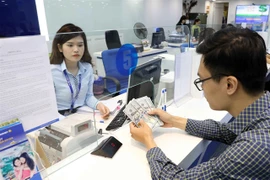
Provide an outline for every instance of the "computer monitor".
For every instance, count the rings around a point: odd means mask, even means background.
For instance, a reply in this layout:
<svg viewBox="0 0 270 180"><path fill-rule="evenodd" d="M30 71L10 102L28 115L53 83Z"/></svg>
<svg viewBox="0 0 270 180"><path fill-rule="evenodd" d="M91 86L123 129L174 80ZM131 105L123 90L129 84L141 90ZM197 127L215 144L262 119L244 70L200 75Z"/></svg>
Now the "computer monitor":
<svg viewBox="0 0 270 180"><path fill-rule="evenodd" d="M23 36L36 35L40 35L42 30L39 28L42 28L41 21L39 21L38 12L38 8L37 4L35 0L21 1L6 1L2 0L2 2L0 6L0 17L0 33L2 37L8 37Z"/></svg>
<svg viewBox="0 0 270 180"><path fill-rule="evenodd" d="M159 33L161 33L161 41L165 41L165 33L163 28L162 27L158 27L157 29L156 27L156 32Z"/></svg>
<svg viewBox="0 0 270 180"><path fill-rule="evenodd" d="M186 36L185 35L175 34L170 34L168 39L166 41L169 43L180 43L185 42L186 38Z"/></svg>
<svg viewBox="0 0 270 180"><path fill-rule="evenodd" d="M152 39L151 46L153 48L161 48L161 45L160 47L162 40L162 33L158 32L154 32L152 35Z"/></svg>
<svg viewBox="0 0 270 180"><path fill-rule="evenodd" d="M235 24L247 23L248 24L261 24L264 22L268 22L269 15L270 9L269 5L257 4L253 4L255 5L238 5L236 6L235 19Z"/></svg>
<svg viewBox="0 0 270 180"><path fill-rule="evenodd" d="M160 79L161 69L161 60L160 58L156 58L156 59L149 61L148 62L138 66L136 68L130 76L129 79L129 86L127 98L127 103L128 103L134 98L140 98L138 97L148 96L154 103L154 101L157 91Z"/></svg>

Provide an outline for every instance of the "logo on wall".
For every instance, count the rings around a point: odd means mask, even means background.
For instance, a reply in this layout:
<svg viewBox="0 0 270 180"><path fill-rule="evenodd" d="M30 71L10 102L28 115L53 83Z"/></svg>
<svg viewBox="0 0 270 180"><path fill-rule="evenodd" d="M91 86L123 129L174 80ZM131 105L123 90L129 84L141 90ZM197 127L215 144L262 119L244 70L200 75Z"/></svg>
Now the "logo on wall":
<svg viewBox="0 0 270 180"><path fill-rule="evenodd" d="M267 10L267 6L265 5L260 5L259 8L259 12L266 12Z"/></svg>
<svg viewBox="0 0 270 180"><path fill-rule="evenodd" d="M185 12L185 14L189 14L192 8L197 5L197 0L184 0L183 3L183 12Z"/></svg>

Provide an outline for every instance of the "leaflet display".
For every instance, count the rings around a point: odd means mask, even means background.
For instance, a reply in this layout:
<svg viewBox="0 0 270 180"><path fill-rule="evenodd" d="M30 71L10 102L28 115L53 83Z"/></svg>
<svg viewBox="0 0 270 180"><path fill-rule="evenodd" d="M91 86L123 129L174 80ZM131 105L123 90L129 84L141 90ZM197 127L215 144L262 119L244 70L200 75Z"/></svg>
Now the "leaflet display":
<svg viewBox="0 0 270 180"><path fill-rule="evenodd" d="M20 119L25 131L28 132L50 124L58 120L58 114L56 105L56 101L52 78L45 37L41 36L31 36L27 37L23 37L0 39L0 100L0 123L12 119L16 118Z"/></svg>

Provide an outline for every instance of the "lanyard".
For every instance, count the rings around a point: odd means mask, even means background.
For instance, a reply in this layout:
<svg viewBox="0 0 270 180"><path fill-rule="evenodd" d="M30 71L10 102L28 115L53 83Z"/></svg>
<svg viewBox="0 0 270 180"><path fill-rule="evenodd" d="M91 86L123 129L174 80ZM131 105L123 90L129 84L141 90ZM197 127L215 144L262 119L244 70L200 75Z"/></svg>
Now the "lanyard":
<svg viewBox="0 0 270 180"><path fill-rule="evenodd" d="M72 99L71 104L71 106L69 111L71 112L73 110L76 99L77 100L81 87L81 74L79 74L79 81L78 90L74 98L74 92L71 84L70 79L66 71L67 70L64 70L64 74L68 85L70 89L71 95L71 101Z"/></svg>

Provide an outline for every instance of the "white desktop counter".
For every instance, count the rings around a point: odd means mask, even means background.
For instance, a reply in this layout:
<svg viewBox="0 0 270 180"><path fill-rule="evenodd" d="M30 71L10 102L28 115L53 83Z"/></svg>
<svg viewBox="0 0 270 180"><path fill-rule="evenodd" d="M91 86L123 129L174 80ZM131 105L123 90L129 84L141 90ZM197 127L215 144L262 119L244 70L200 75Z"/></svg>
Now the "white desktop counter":
<svg viewBox="0 0 270 180"><path fill-rule="evenodd" d="M58 180L62 179L69 180L97 179L102 180L112 179L123 180L136 180L140 179L144 180L151 179L149 166L146 157L146 148L141 144L131 138L128 125L126 125L113 132L109 132L108 136L112 135L124 144L122 146L112 159L91 155L90 152L97 144L95 143L91 146L85 148L47 169L46 173L50 175L45 179L52 180ZM202 139L188 134L185 131L173 128L158 128L153 133L156 143L174 163L178 164L180 163L182 167L186 168L205 150L208 144L208 141ZM214 119L218 121L227 122L231 119L231 115L224 111L215 111L211 110L207 102L204 98L199 99L193 98L188 101L179 107L177 107L173 104L168 107L168 112L175 115L203 120L209 118ZM101 123L97 124L98 128L102 128L104 130L112 118L111 116L110 119L103 124ZM100 116L96 116L96 120L99 121ZM115 98L124 98L120 96Z"/></svg>

